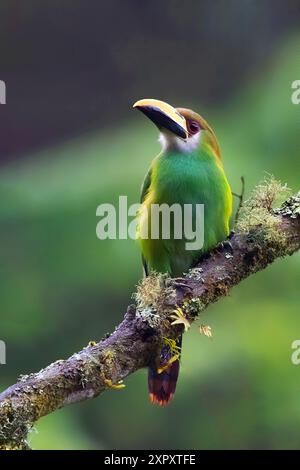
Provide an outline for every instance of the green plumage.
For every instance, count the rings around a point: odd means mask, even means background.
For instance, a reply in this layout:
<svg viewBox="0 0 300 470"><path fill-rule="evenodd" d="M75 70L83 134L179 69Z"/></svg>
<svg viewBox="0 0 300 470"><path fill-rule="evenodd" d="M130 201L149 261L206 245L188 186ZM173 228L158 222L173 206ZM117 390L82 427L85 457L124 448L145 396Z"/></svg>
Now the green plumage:
<svg viewBox="0 0 300 470"><path fill-rule="evenodd" d="M169 239L169 240L139 239L143 257L149 271L166 272L173 276L178 276L187 271L200 255L219 243L227 237L229 232L229 221L231 210L231 192L220 161L205 148L200 146L194 152L187 154L175 151L160 154L153 162L143 186L142 195L143 207L140 214L140 225L147 223L150 233L151 219L150 204L166 204L170 206L175 203L180 204L183 209L183 204L204 204L204 244L202 249L198 251L185 250L186 240ZM147 207L148 218L142 213Z"/></svg>

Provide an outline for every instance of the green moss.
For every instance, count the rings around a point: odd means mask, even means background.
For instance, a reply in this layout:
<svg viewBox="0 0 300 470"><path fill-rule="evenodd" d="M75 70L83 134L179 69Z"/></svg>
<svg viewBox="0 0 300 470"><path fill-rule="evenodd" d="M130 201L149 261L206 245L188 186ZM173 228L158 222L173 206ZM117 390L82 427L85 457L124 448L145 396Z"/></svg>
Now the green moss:
<svg viewBox="0 0 300 470"><path fill-rule="evenodd" d="M205 304L200 299L196 298L192 298L190 299L186 299L183 304L182 309L185 314L187 317L192 319L198 316L205 308Z"/></svg>
<svg viewBox="0 0 300 470"><path fill-rule="evenodd" d="M286 243L286 239L280 228L280 220L276 215L274 208L275 205L281 203L286 198L290 191L286 184L283 184L275 179L273 176L269 176L253 190L249 199L243 205L241 209L239 218L235 229L240 232L247 232L251 241L258 244L267 243L271 246L276 246L277 248L284 247Z"/></svg>
<svg viewBox="0 0 300 470"><path fill-rule="evenodd" d="M165 285L165 280L167 276L160 273L153 273L146 277L140 282L137 287L137 291L134 295L134 298L137 304L138 310L146 310L148 309L158 311L163 307L165 299L170 296L175 295L175 291L170 287Z"/></svg>

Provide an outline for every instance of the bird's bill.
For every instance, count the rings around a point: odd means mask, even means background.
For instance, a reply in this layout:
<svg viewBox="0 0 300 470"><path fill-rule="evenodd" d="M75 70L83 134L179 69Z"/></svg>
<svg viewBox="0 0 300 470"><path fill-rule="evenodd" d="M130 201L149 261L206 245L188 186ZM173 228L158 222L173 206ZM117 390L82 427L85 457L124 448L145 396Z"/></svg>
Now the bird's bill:
<svg viewBox="0 0 300 470"><path fill-rule="evenodd" d="M133 106L133 108L136 108L143 112L160 130L166 129L181 138L185 140L188 136L188 132L185 119L175 108L168 104L162 101L153 99L143 99L136 102Z"/></svg>

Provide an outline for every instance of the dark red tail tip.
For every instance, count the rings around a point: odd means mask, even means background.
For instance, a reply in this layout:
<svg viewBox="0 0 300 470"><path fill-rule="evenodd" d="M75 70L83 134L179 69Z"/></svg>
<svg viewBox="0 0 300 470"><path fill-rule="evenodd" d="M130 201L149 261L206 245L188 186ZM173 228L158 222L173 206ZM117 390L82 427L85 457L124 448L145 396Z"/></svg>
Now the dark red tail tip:
<svg viewBox="0 0 300 470"><path fill-rule="evenodd" d="M166 406L170 403L173 398L174 394L172 393L167 397L164 399L160 399L159 396L156 395L152 393L149 393L149 397L150 401L152 404L156 404L162 407Z"/></svg>

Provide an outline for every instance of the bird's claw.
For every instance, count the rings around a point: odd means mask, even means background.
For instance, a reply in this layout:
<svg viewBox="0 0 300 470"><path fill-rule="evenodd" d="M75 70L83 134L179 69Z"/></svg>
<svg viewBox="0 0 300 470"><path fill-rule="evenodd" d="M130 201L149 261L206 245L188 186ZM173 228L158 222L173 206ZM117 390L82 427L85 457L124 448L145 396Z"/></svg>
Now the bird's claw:
<svg viewBox="0 0 300 470"><path fill-rule="evenodd" d="M172 327L174 325L183 325L184 327L185 333L189 329L191 325L187 318L185 316L181 308L179 307L175 310L174 310L172 315L170 315L171 320L175 320L171 323Z"/></svg>
<svg viewBox="0 0 300 470"><path fill-rule="evenodd" d="M225 240L224 243L224 249L231 252L232 255L233 253L233 247L229 239L227 240Z"/></svg>
<svg viewBox="0 0 300 470"><path fill-rule="evenodd" d="M226 240L220 243L219 244L216 249L220 253L224 251L230 252L232 255L234 251L231 243L229 239Z"/></svg>

